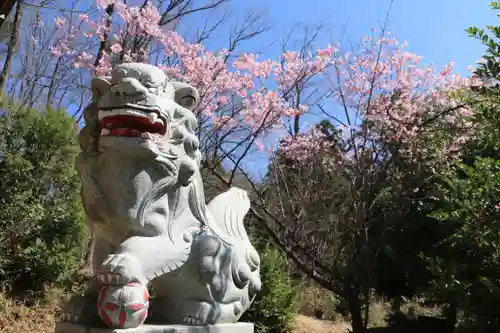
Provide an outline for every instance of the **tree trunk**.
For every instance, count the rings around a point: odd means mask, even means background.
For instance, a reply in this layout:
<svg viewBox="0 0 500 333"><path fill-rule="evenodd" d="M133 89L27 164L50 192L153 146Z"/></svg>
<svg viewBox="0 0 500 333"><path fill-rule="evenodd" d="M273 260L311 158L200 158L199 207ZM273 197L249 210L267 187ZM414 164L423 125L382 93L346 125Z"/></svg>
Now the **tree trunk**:
<svg viewBox="0 0 500 333"><path fill-rule="evenodd" d="M394 297L393 296L391 307L392 314L397 314L401 312L401 297L402 296L398 295Z"/></svg>
<svg viewBox="0 0 500 333"><path fill-rule="evenodd" d="M446 308L445 314L446 322L448 330L446 331L449 333L454 333L457 322L458 312L458 301L456 300L452 300L448 305L447 310Z"/></svg>
<svg viewBox="0 0 500 333"><path fill-rule="evenodd" d="M14 0L2 0L2 2L0 2L0 28L1 28L3 24L9 24L7 19L9 14L13 7L16 1Z"/></svg>
<svg viewBox="0 0 500 333"><path fill-rule="evenodd" d="M2 71L0 75L0 94L4 92L12 61L18 43L20 27L21 18L22 10L22 1L18 0L16 6L14 19L13 26L6 56Z"/></svg>
<svg viewBox="0 0 500 333"><path fill-rule="evenodd" d="M348 306L351 318L352 333L365 333L366 329L363 318L361 302L359 296L360 296L359 287L347 287L346 289L345 296Z"/></svg>
<svg viewBox="0 0 500 333"><path fill-rule="evenodd" d="M364 293L364 319L363 324L366 329L368 326L370 314L371 293L371 288L364 288L366 289Z"/></svg>

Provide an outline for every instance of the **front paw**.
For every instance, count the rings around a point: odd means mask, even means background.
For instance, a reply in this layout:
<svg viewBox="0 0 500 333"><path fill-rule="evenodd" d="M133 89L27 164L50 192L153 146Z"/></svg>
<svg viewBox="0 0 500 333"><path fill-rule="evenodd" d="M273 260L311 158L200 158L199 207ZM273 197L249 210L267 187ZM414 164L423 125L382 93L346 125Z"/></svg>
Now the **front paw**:
<svg viewBox="0 0 500 333"><path fill-rule="evenodd" d="M143 273L142 266L137 258L133 254L125 253L109 255L100 268L97 274L97 278L101 284L120 285L125 285L131 282L139 282L146 285L146 279Z"/></svg>

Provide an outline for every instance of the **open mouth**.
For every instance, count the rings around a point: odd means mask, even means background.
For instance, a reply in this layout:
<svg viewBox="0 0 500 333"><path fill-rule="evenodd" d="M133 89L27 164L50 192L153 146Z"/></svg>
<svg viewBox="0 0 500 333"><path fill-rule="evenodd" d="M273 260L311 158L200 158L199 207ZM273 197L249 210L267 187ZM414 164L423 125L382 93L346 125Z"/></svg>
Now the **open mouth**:
<svg viewBox="0 0 500 333"><path fill-rule="evenodd" d="M155 110L142 110L127 108L114 108L116 109L104 110L99 110L98 116L100 121L101 129L101 136L109 136L132 137L147 139L154 139L154 137L162 137L166 135L167 129L167 120L161 116L159 112Z"/></svg>

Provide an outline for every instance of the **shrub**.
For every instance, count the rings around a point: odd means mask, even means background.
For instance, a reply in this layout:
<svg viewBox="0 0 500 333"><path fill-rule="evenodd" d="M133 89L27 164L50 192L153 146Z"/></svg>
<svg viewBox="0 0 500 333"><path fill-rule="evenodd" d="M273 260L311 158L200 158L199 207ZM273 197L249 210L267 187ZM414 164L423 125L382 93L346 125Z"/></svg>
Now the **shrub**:
<svg viewBox="0 0 500 333"><path fill-rule="evenodd" d="M74 160L79 149L76 139L76 123L65 111L22 109L9 112L18 108L8 104L0 115L0 283L0 287L18 296L30 296L42 292L55 283L61 282L75 268L81 257L83 231L82 222L82 209L79 202L79 182L74 166Z"/></svg>
<svg viewBox="0 0 500 333"><path fill-rule="evenodd" d="M273 247L268 245L261 252L261 276L263 285L262 290L257 296L251 307L243 316L240 320L254 323L256 333L282 333L291 332L298 309L297 299L298 293L288 275L288 266L285 257L280 251Z"/></svg>

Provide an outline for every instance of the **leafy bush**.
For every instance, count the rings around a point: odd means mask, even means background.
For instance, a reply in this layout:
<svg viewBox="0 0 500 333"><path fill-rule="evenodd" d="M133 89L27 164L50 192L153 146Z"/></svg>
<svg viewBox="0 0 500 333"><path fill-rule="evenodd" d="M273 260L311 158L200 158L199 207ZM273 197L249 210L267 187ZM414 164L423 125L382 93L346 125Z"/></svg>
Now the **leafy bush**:
<svg viewBox="0 0 500 333"><path fill-rule="evenodd" d="M76 139L76 123L65 111L22 109L18 110L10 103L3 101L0 116L0 281L0 287L15 294L37 293L54 284L61 281L73 270L81 256L83 228L82 223L82 209L79 202L79 181L73 166L76 155L79 149Z"/></svg>
<svg viewBox="0 0 500 333"><path fill-rule="evenodd" d="M440 258L430 258L431 268L436 275L435 294L440 299L448 302L456 300L464 313L464 326L467 326L467 332L498 332L500 328L500 281L499 247L500 241L500 160L489 158L478 158L474 160L474 165L460 165L455 175L450 176L447 180L447 186L444 190L447 204L442 210L433 214L437 219L454 227L454 233L443 244L447 246L440 253Z"/></svg>
<svg viewBox="0 0 500 333"><path fill-rule="evenodd" d="M279 250L270 246L266 246L261 253L261 276L263 285L262 290L259 294L249 310L242 316L241 321L246 321L254 323L256 333L282 333L291 332L294 322L295 317L298 312L297 297L298 293L288 275L288 266L284 256Z"/></svg>

